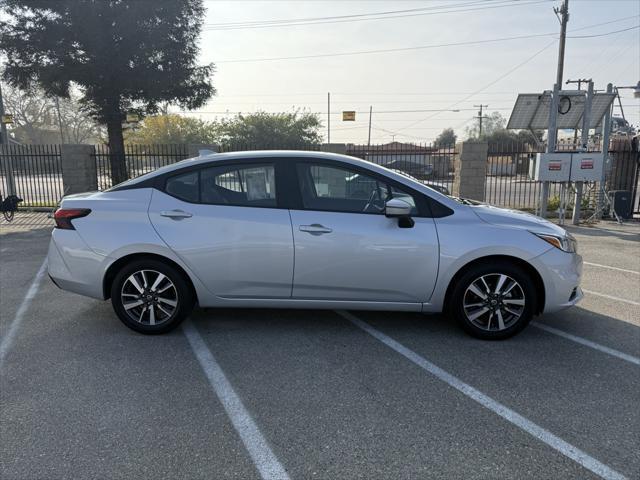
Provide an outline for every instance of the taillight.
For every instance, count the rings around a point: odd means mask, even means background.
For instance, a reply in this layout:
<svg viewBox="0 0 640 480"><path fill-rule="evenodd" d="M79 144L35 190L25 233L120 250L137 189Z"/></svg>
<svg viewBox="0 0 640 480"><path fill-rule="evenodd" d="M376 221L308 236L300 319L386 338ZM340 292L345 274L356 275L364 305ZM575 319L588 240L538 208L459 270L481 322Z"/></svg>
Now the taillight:
<svg viewBox="0 0 640 480"><path fill-rule="evenodd" d="M71 222L71 220L78 218L84 217L90 214L91 210L89 209L68 209L60 208L55 211L54 216L55 223L57 228L70 230L74 230L75 228Z"/></svg>

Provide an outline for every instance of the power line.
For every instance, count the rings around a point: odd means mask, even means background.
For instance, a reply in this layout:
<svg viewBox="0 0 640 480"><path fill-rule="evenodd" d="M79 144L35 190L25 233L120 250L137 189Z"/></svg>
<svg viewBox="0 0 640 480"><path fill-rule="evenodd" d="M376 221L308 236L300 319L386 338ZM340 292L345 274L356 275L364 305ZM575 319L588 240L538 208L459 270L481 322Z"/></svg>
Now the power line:
<svg viewBox="0 0 640 480"><path fill-rule="evenodd" d="M315 25L333 24L392 19L435 15L451 13L463 13L468 12L518 6L524 6L549 2L555 0L534 0L536 1L522 2L518 1L502 2L502 4L488 4L485 2L473 2L465 4L451 5L444 5L430 8L405 10L409 12L416 10L448 9L450 10L432 11L420 13L415 13L395 15L368 14L354 15L354 17L364 17L362 18L353 18L339 19L342 17L320 17L316 19L311 19L307 21L268 21L263 23L255 22L219 24L206 24L202 31L217 31L257 29ZM455 8L464 6L479 5L483 6L468 8ZM331 18L339 18L334 20Z"/></svg>
<svg viewBox="0 0 640 480"><path fill-rule="evenodd" d="M627 28L600 34L587 35L573 36L567 36L567 38L592 38L605 36L628 31L640 28L640 25L635 25L635 26Z"/></svg>
<svg viewBox="0 0 640 480"><path fill-rule="evenodd" d="M445 8L452 8L458 6L463 6L474 5L482 2L477 0L472 2L468 2L451 6L452 5L444 5L429 7L425 7L401 10L395 10L378 12L374 12L333 16L317 17L310 17L294 19L278 19L260 20L241 22L236 22L205 24L203 25L212 27L221 26L254 25L259 24L271 24L297 22L320 20L329 20L351 18L402 13L418 12L427 10L431 10Z"/></svg>
<svg viewBox="0 0 640 480"><path fill-rule="evenodd" d="M485 86L460 100L448 106L452 108L468 100L479 93L497 83L509 75L535 58L556 43L555 39L549 43L541 49L536 52L522 62L513 67L503 74ZM430 119L438 115L437 113L433 115L412 123L406 126L406 128L414 126L422 122Z"/></svg>
<svg viewBox="0 0 640 480"><path fill-rule="evenodd" d="M442 95L458 95L472 92L436 92L438 91L412 93L404 92L330 92L334 95L355 96L369 96L402 95L418 97L419 96ZM259 93L221 94L223 95L217 95L217 98L230 97L316 97L326 95L326 92L290 93L291 92L275 93ZM485 95L513 95L519 92L514 91L512 92L485 92Z"/></svg>
<svg viewBox="0 0 640 480"><path fill-rule="evenodd" d="M388 53L436 48L456 46L465 46L515 40L536 38L557 35L554 31L549 33L535 34L471 41L436 44L419 46L357 51L320 54L279 57L251 58L245 59L228 60L216 61L217 64L224 63L242 63L305 59L348 56L367 54Z"/></svg>
<svg viewBox="0 0 640 480"><path fill-rule="evenodd" d="M279 57L249 58L245 59L225 60L220 60L214 63L245 63L275 61L308 59L359 55L366 54L391 53L396 52L420 50L446 47L475 45L525 39L556 36L557 32L544 33L496 38L461 42L457 42L397 48L368 50L345 52L306 55ZM639 27L635 26L630 28L595 35L599 37L620 33L631 30ZM575 38L589 38L588 36L572 37ZM592 27L602 25L595 23Z"/></svg>
<svg viewBox="0 0 640 480"><path fill-rule="evenodd" d="M438 112L455 112L453 113L469 111L475 111L475 108L464 108L462 109L424 109L402 110L383 110L375 112L378 114L396 114ZM186 114L214 114L229 115L244 114L257 113L257 111L244 111L238 110L236 111L226 110L224 111L179 111L171 112L169 113ZM306 111L303 113L320 114L325 114L328 112L314 111ZM363 114L368 114L370 110L355 110L356 113ZM342 115L343 111L331 111L330 115ZM505 107L503 108L496 108L492 110L501 110L505 111L511 109L511 107ZM272 113L287 113L281 111L279 112L269 112Z"/></svg>

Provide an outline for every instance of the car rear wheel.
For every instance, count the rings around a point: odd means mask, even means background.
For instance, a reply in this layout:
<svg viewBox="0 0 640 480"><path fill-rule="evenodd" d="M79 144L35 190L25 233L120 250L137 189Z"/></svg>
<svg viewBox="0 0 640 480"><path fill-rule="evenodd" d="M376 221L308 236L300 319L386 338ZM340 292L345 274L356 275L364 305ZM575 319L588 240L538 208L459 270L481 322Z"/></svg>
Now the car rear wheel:
<svg viewBox="0 0 640 480"><path fill-rule="evenodd" d="M512 336L519 332L531 321L537 297L534 283L526 272L519 267L506 262L496 262L491 264L479 265L470 269L457 282L452 297L452 313L464 330L475 337L485 339L504 339Z"/></svg>
<svg viewBox="0 0 640 480"><path fill-rule="evenodd" d="M148 334L159 334L168 332L178 326L191 312L193 305L193 295L184 275L173 267L161 261L150 259L145 259L132 262L119 271L114 279L111 290L111 298L113 307L120 320L130 328L138 332Z"/></svg>

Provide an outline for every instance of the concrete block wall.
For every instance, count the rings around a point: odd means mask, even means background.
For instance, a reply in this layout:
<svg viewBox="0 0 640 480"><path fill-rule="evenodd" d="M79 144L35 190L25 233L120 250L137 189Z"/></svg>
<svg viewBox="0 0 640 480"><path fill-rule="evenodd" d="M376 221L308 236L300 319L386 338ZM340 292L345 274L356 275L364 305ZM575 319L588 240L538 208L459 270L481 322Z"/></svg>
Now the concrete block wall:
<svg viewBox="0 0 640 480"><path fill-rule="evenodd" d="M97 177L97 167L94 155L94 147L91 145L71 144L62 144L60 149L64 195L98 190Z"/></svg>
<svg viewBox="0 0 640 480"><path fill-rule="evenodd" d="M482 142L468 141L459 144L457 148L459 152L455 160L455 176L452 191L452 195L480 201L485 201L485 190L488 146L487 142Z"/></svg>

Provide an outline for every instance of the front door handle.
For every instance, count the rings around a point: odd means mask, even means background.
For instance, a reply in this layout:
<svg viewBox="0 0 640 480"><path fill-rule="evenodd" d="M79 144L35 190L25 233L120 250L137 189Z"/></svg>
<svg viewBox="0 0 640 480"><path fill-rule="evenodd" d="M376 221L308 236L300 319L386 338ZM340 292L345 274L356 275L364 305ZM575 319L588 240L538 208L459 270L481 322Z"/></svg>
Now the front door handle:
<svg viewBox="0 0 640 480"><path fill-rule="evenodd" d="M299 228L300 231L309 233L313 235L320 235L330 233L332 232L332 229L324 226L320 224L313 224L309 225L300 225Z"/></svg>
<svg viewBox="0 0 640 480"><path fill-rule="evenodd" d="M192 217L191 213L180 210L173 210L169 211L164 211L160 212L160 216L167 217L175 219L179 219Z"/></svg>

